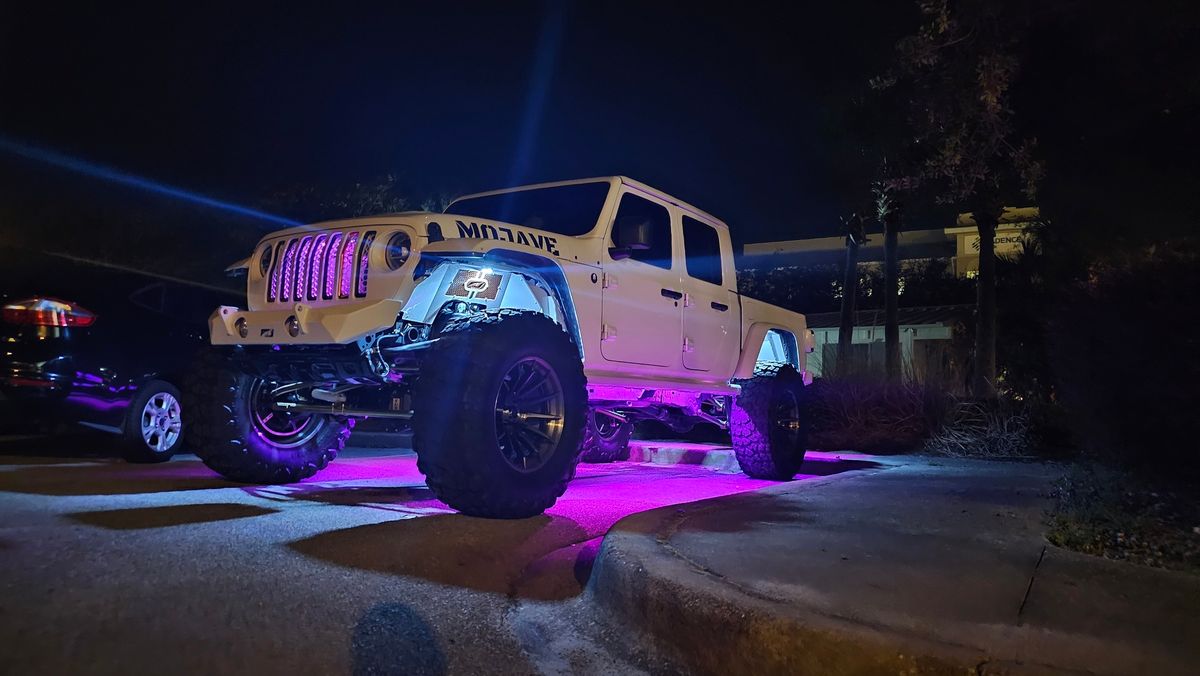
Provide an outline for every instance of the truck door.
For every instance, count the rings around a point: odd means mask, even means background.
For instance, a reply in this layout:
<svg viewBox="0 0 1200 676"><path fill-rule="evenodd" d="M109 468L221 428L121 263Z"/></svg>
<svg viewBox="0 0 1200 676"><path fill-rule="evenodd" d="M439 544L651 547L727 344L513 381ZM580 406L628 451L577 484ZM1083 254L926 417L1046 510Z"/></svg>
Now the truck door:
<svg viewBox="0 0 1200 676"><path fill-rule="evenodd" d="M681 308L683 295L679 270L674 260L672 215L667 205L651 197L627 190L621 197L609 234L609 242L614 250L603 253L601 354L609 361L679 368L681 348ZM650 239L646 248L624 249L628 244L620 241L621 226L648 223Z"/></svg>
<svg viewBox="0 0 1200 676"><path fill-rule="evenodd" d="M739 352L740 320L736 289L736 276L728 253L731 249L728 232L685 214L682 218L682 228L685 266L682 282L685 295L683 306L683 364L687 369L732 374Z"/></svg>

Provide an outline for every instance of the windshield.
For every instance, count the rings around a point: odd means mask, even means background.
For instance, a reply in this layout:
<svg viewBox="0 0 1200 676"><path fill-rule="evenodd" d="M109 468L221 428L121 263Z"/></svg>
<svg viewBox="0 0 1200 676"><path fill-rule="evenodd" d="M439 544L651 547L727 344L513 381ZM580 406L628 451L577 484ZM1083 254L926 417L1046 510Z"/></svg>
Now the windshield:
<svg viewBox="0 0 1200 676"><path fill-rule="evenodd" d="M541 188L463 199L450 204L444 213L465 215L484 219L501 221L570 236L578 236L588 233L595 226L610 188L608 181Z"/></svg>

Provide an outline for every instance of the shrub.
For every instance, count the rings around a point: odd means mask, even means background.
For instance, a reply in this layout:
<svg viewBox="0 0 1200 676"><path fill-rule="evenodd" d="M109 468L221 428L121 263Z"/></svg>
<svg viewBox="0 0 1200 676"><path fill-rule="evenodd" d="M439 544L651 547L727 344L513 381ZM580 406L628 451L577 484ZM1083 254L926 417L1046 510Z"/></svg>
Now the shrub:
<svg viewBox="0 0 1200 676"><path fill-rule="evenodd" d="M924 450L934 454L958 457L976 457L1011 458L1032 457L1036 449L1032 416L1026 407L1003 403L992 403L973 400L959 400L951 405L945 422L925 443Z"/></svg>
<svg viewBox="0 0 1200 676"><path fill-rule="evenodd" d="M809 447L831 450L850 449L869 452L902 452L916 450L939 424L945 414L947 397L940 389L909 382L892 384L863 378L818 379L809 390L809 410L812 423Z"/></svg>

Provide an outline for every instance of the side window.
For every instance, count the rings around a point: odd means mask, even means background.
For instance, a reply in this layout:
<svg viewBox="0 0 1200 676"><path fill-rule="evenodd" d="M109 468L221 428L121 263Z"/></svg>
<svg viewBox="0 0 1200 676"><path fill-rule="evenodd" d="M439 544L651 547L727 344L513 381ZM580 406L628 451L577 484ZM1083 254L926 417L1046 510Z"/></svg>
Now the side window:
<svg viewBox="0 0 1200 676"><path fill-rule="evenodd" d="M630 258L665 269L670 269L672 261L672 248L670 214L666 207L631 193L626 193L621 198L613 225L612 234L615 246L621 247L623 242L617 241L623 223L650 223L651 239L649 249L633 249Z"/></svg>
<svg viewBox="0 0 1200 676"><path fill-rule="evenodd" d="M691 277L717 285L722 285L723 281L721 253L719 235L716 229L694 218L684 215L682 220L686 267L687 274Z"/></svg>

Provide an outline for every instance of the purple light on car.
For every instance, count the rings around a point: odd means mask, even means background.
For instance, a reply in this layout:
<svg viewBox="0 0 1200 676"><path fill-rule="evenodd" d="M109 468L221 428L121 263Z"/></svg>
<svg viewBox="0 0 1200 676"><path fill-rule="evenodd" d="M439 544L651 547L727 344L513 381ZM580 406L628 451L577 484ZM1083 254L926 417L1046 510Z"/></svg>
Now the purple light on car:
<svg viewBox="0 0 1200 676"><path fill-rule="evenodd" d="M291 299L295 276L296 255L299 244L299 240L293 239L288 244L284 256L280 300L286 302Z"/></svg>
<svg viewBox="0 0 1200 676"><path fill-rule="evenodd" d="M281 242L276 246L272 264L268 295L268 302L273 302L278 298L280 291L282 268L281 256L286 243Z"/></svg>
<svg viewBox="0 0 1200 676"><path fill-rule="evenodd" d="M301 241L297 265L297 272L295 281L293 298L297 301L303 300L305 296L305 289L311 263L311 256L313 244L313 236L306 236Z"/></svg>
<svg viewBox="0 0 1200 676"><path fill-rule="evenodd" d="M316 300L320 298L321 290L321 274L326 250L328 243L328 235L322 234L317 236L314 244L308 286L308 300Z"/></svg>
<svg viewBox="0 0 1200 676"><path fill-rule="evenodd" d="M352 292L356 246L359 238L359 232L351 232L347 235L345 244L342 250L339 274L339 297L344 298L348 298Z"/></svg>
<svg viewBox="0 0 1200 676"><path fill-rule="evenodd" d="M364 297L367 293L367 286L369 267L370 249L376 234L374 231L368 231L363 236L362 243L359 249L359 257L356 278L356 297Z"/></svg>
<svg viewBox="0 0 1200 676"><path fill-rule="evenodd" d="M332 235L329 242L329 246L324 273L324 299L331 299L335 297L338 265L338 261L343 234L339 232Z"/></svg>

